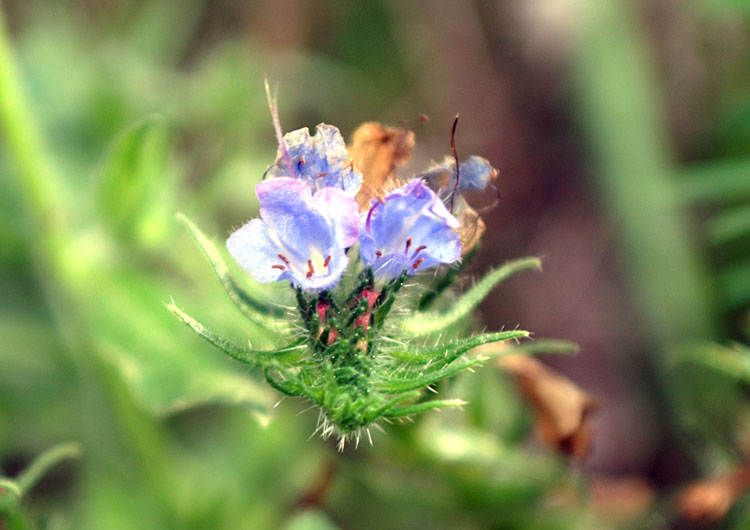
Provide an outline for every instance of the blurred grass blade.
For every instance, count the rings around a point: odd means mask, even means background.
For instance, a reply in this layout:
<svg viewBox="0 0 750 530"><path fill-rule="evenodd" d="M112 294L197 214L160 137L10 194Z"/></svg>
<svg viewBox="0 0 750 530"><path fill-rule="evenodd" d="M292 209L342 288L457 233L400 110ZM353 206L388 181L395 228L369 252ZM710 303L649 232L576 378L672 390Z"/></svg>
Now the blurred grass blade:
<svg viewBox="0 0 750 530"><path fill-rule="evenodd" d="M670 357L675 365L686 362L690 362L710 367L724 374L733 379L741 380L750 385L750 349L746 346L737 344L732 347L728 347L713 343L700 343L675 349Z"/></svg>
<svg viewBox="0 0 750 530"><path fill-rule="evenodd" d="M207 355L203 342L188 333L181 333L182 329L171 313L164 309L164 301L169 299L169 287L145 275L122 270L119 274L112 273L95 284L98 292L103 294L89 306L89 316L96 351L105 361L116 369L139 404L153 414L162 415L209 403L241 404L261 413L267 413L272 405L271 393L259 379L240 372L220 355Z"/></svg>
<svg viewBox="0 0 750 530"><path fill-rule="evenodd" d="M414 336L423 336L438 332L458 322L469 315L497 285L514 274L523 270L532 269L541 269L541 262L538 258L530 257L512 261L489 273L468 291L459 297L448 312L440 314L432 313L417 313L413 317L402 320L397 325L405 332Z"/></svg>
<svg viewBox="0 0 750 530"><path fill-rule="evenodd" d="M750 205L746 205L721 212L712 218L707 224L711 240L714 244L719 245L731 242L746 237L750 236ZM750 172L746 179L750 181Z"/></svg>
<svg viewBox="0 0 750 530"><path fill-rule="evenodd" d="M659 344L664 346L692 337L712 337L715 332L711 293L703 281L707 276L689 237L679 202L679 186L671 179L675 176L661 104L662 92L657 84L643 33L638 25L633 4L622 0L587 0L579 6L581 37L575 41L574 61L581 121L598 166L596 173L605 206L617 222L621 233L634 300L638 301L641 320Z"/></svg>
<svg viewBox="0 0 750 530"><path fill-rule="evenodd" d="M750 201L750 159L732 159L696 165L680 170L680 187L684 198L690 201L705 204L709 203L716 204L735 203L739 201Z"/></svg>
<svg viewBox="0 0 750 530"><path fill-rule="evenodd" d="M156 212L165 212L165 202L169 202L172 190L167 190L167 160L170 141L165 121L162 116L154 114L137 121L121 133L112 143L101 165L99 178L98 203L103 218L120 238L127 241L146 242L157 240L167 231L167 223L164 215L159 219L154 219Z"/></svg>

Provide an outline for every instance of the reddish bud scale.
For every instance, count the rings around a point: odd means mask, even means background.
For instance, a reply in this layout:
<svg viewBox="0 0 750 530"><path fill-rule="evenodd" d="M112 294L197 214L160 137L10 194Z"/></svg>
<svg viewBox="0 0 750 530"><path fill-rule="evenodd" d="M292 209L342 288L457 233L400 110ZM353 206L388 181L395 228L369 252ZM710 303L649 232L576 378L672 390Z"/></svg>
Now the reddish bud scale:
<svg viewBox="0 0 750 530"><path fill-rule="evenodd" d="M326 314L330 306L330 302L323 301L317 303L316 310L320 327L318 331L318 338L322 335L325 328L326 318ZM336 330L332 327L328 329L329 331L327 342L329 346L334 342L338 335Z"/></svg>
<svg viewBox="0 0 750 530"><path fill-rule="evenodd" d="M368 308L364 313L356 318L355 323L355 328L360 327L366 332L368 328L373 307L380 293L375 290L367 288L358 296L357 300L366 299L368 303Z"/></svg>

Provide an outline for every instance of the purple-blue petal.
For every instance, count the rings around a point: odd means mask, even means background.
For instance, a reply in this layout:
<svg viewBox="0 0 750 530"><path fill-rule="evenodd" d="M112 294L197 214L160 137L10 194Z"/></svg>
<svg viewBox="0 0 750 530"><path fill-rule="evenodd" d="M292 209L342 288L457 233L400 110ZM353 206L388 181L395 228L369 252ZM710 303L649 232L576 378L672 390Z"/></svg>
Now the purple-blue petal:
<svg viewBox="0 0 750 530"><path fill-rule="evenodd" d="M292 164L292 170L288 168L281 149L279 149L276 163L269 170L268 175L272 177L288 176L297 178L306 183L315 191L328 187L333 187L345 191L348 195L353 196L359 191L362 179L361 174L354 170L349 158L344 139L336 127L326 124L319 124L316 128L316 133L311 136L308 127L289 132L284 137L284 142Z"/></svg>
<svg viewBox="0 0 750 530"><path fill-rule="evenodd" d="M259 219L253 219L231 234L227 241L227 247L230 253L240 266L247 271L258 281L263 283L278 281L284 271L278 268L273 268L272 265L277 264L284 265L277 256L279 250L278 246L269 235L267 226Z"/></svg>
<svg viewBox="0 0 750 530"><path fill-rule="evenodd" d="M460 237L454 229L460 225L459 221L450 214L440 199L419 178L385 197L384 201L374 200L371 209L361 215L360 238L360 255L365 265L371 267L377 279L389 279L397 277L405 269L412 274L442 263L452 263L460 258Z"/></svg>
<svg viewBox="0 0 750 530"><path fill-rule="evenodd" d="M313 195L309 186L302 181L286 177L280 177L263 181L255 187L261 204L260 219L254 219L231 235L227 243L230 252L240 265L260 282L289 281L305 289L319 290L331 288L338 282L349 262L344 250L356 240L358 225L357 203L343 191L335 189L324 189Z"/></svg>

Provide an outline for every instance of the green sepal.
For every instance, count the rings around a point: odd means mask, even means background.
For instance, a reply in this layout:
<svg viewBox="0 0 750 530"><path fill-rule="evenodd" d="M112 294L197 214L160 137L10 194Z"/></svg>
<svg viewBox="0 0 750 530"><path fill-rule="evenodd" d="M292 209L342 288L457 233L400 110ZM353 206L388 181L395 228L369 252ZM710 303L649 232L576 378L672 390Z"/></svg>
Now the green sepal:
<svg viewBox="0 0 750 530"><path fill-rule="evenodd" d="M374 324L377 328L381 328L391 310L395 301L397 295L403 286L406 280L408 271L404 270L401 275L388 285L381 294L382 300L374 316Z"/></svg>
<svg viewBox="0 0 750 530"><path fill-rule="evenodd" d="M388 393L400 393L423 388L455 375L474 366L482 363L486 361L487 357L478 357L451 364L441 369L413 377L406 377L382 381L377 384L376 388L380 391Z"/></svg>
<svg viewBox="0 0 750 530"><path fill-rule="evenodd" d="M488 274L468 291L459 297L448 312L442 313L418 313L412 317L401 321L399 327L406 333L413 336L424 336L441 331L468 316L499 283L518 272L531 268L541 269L541 261L535 257L528 257L509 262Z"/></svg>
<svg viewBox="0 0 750 530"><path fill-rule="evenodd" d="M276 307L254 298L247 291L243 290L232 276L227 265L216 247L195 224L180 212L176 217L188 230L209 262L215 274L229 297L238 309L251 321L263 327L279 332L289 332L289 326L275 318L283 315L283 311Z"/></svg>
<svg viewBox="0 0 750 530"><path fill-rule="evenodd" d="M245 364L256 367L263 366L277 359L285 357L298 351L305 348L302 338L285 347L274 350L254 350L240 346L218 335L206 326L187 314L173 303L169 303L167 307L176 317L191 328L204 339L218 348L231 357Z"/></svg>
<svg viewBox="0 0 750 530"><path fill-rule="evenodd" d="M458 266L449 267L446 272L437 278L431 285L428 291L422 294L417 305L417 310L422 311L428 308L437 298L437 297L454 284L458 276L474 258L478 253L480 245L476 244L468 253L463 256Z"/></svg>
<svg viewBox="0 0 750 530"><path fill-rule="evenodd" d="M461 407L468 403L459 399L446 399L444 400L432 400L416 404L393 407L390 411L386 412L382 417L389 418L399 418L421 413L431 410L440 409L448 407Z"/></svg>
<svg viewBox="0 0 750 530"><path fill-rule="evenodd" d="M448 364L464 353L474 348L485 344L530 337L530 332L522 330L505 331L478 335L458 340L445 345L430 347L414 347L405 351L397 351L389 352L390 356L397 360L407 362L416 362L423 363L431 361L444 364Z"/></svg>

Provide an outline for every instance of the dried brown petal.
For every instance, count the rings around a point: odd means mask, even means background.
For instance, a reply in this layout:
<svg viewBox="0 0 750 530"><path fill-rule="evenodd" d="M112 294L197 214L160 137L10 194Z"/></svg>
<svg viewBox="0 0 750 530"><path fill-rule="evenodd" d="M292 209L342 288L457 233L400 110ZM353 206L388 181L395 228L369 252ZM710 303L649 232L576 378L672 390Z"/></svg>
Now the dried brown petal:
<svg viewBox="0 0 750 530"><path fill-rule="evenodd" d="M475 247L480 240L486 228L485 223L476 211L467 203L463 197L457 197L454 214L459 220L461 224L457 231L461 239L461 253L464 255Z"/></svg>
<svg viewBox="0 0 750 530"><path fill-rule="evenodd" d="M358 127L354 134L348 150L355 167L363 176L362 186L357 198L361 211L370 207L370 199L381 196L400 185L395 176L395 168L406 163L410 158L415 144L414 133L404 128L396 128L388 127L376 122L366 122Z"/></svg>
<svg viewBox="0 0 750 530"><path fill-rule="evenodd" d="M550 445L575 458L582 459L590 453L593 433L590 423L590 414L596 410L597 405L593 397L589 395L568 379L536 360L522 355L514 355L502 358L498 362L502 368L516 376L522 392L536 412L537 427L543 439Z"/></svg>

